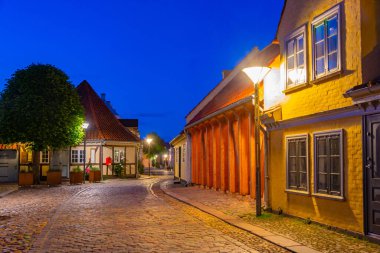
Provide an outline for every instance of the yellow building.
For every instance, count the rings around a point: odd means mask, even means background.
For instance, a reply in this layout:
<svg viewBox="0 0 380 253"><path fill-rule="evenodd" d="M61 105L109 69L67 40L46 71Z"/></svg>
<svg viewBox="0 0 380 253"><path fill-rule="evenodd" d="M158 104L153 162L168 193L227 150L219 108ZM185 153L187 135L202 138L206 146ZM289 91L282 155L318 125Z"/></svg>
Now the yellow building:
<svg viewBox="0 0 380 253"><path fill-rule="evenodd" d="M173 139L170 143L170 144L174 149L174 178L179 181L185 183L185 184L190 182L191 180L190 175L190 171L188 170L189 166L187 166L187 140L186 135L183 131L180 134Z"/></svg>
<svg viewBox="0 0 380 253"><path fill-rule="evenodd" d="M277 96L266 109L262 118L267 130L269 143L268 161L269 193L269 205L273 210L304 218L360 234L380 236L380 109L380 51L379 47L380 33L380 0L286 0L277 32L277 38L280 44L280 87L282 94ZM264 81L265 90L270 88L271 82Z"/></svg>

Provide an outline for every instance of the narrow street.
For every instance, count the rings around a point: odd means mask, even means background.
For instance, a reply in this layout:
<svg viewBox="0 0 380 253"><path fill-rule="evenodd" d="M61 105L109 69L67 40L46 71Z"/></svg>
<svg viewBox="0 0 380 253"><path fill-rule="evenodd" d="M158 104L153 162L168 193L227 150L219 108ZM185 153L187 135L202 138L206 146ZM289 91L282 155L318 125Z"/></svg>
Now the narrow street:
<svg viewBox="0 0 380 253"><path fill-rule="evenodd" d="M166 195L160 190L159 183L173 177L169 175L162 175L138 180L132 179L124 180L118 179L108 180L102 183L73 186L63 186L51 188L23 189L0 199L0 246L1 252L140 252L285 252L283 249L253 235L229 225L209 215L176 200Z"/></svg>

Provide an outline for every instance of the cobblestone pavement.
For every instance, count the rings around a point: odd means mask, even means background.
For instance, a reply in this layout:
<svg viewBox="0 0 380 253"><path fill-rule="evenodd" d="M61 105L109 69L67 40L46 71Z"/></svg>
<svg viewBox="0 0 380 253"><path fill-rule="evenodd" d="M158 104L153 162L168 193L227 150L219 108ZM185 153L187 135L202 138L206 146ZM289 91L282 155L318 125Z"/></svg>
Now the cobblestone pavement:
<svg viewBox="0 0 380 253"><path fill-rule="evenodd" d="M276 233L320 251L325 252L380 252L380 245L376 244L334 231L314 223L308 224L300 219L267 213L264 213L262 217L258 218L255 215L255 207L254 200L249 197L245 197L237 194L226 193L209 189L205 189L199 186L187 187L178 187L173 185L169 185L171 191L223 212L226 214L241 218L245 221L253 225L259 226L271 232Z"/></svg>
<svg viewBox="0 0 380 253"><path fill-rule="evenodd" d="M151 190L153 184L163 177L156 177L151 179L139 180L109 180L104 183L34 189L23 189L0 199L0 252L7 252L154 252L287 252L281 248L257 237L227 224L194 208L170 198L161 192L157 183Z"/></svg>

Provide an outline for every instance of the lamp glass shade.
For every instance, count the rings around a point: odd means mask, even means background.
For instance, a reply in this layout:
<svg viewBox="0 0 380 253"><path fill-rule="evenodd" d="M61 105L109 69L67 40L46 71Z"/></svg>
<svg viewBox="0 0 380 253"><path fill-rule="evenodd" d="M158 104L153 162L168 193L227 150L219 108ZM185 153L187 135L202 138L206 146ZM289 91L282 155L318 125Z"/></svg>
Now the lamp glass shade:
<svg viewBox="0 0 380 253"><path fill-rule="evenodd" d="M147 138L146 141L149 145L152 141L152 138Z"/></svg>
<svg viewBox="0 0 380 253"><path fill-rule="evenodd" d="M259 84L265 77L268 73L269 73L270 69L269 67L247 67L242 70L251 80L254 84Z"/></svg>
<svg viewBox="0 0 380 253"><path fill-rule="evenodd" d="M89 123L88 122L84 122L82 125L82 126L83 129L87 129L89 127Z"/></svg>

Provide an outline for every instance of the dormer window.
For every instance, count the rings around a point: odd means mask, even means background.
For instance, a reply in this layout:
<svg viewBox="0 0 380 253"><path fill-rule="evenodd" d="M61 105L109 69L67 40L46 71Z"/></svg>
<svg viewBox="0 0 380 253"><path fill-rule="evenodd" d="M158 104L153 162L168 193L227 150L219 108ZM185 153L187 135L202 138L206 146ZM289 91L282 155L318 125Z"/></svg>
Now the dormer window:
<svg viewBox="0 0 380 253"><path fill-rule="evenodd" d="M298 85L306 83L306 55L305 51L306 47L306 41L305 36L306 32L306 27L304 26L297 30L287 37L286 44L286 78L287 88L291 88Z"/></svg>
<svg viewBox="0 0 380 253"><path fill-rule="evenodd" d="M313 41L312 45L313 47L313 78L316 79L330 74L336 72L340 71L341 67L340 36L340 6L338 5L315 19L312 23Z"/></svg>

